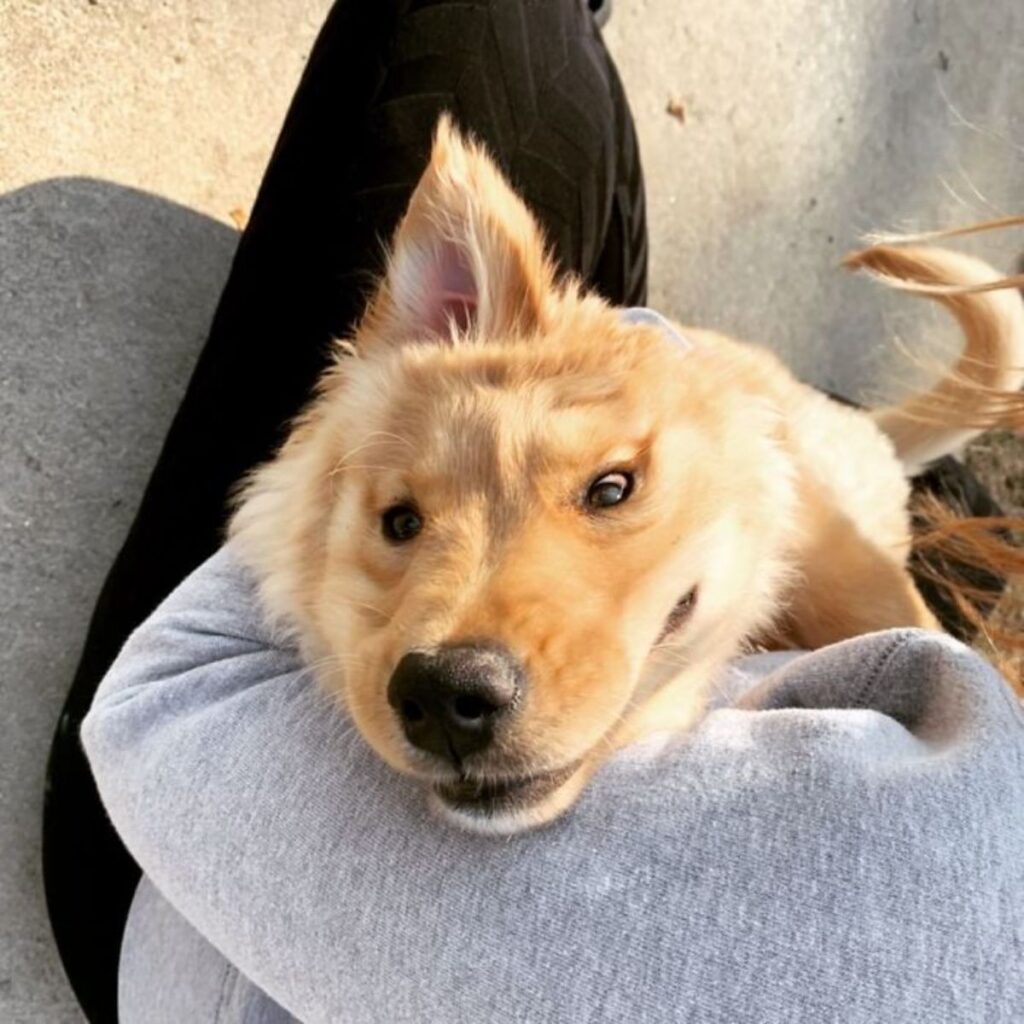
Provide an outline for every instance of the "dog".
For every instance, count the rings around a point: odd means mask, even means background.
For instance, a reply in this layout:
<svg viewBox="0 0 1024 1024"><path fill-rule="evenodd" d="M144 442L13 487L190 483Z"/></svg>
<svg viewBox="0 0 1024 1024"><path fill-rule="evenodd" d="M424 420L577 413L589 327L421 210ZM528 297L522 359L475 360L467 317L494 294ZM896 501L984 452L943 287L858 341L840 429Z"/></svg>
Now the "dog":
<svg viewBox="0 0 1024 1024"><path fill-rule="evenodd" d="M844 406L796 380L772 352L705 329L675 325L647 313L625 314L554 270L537 224L486 152L443 117L374 296L278 454L245 480L230 527L230 540L255 575L268 616L292 636L328 691L339 694L364 738L389 765L426 783L435 809L461 828L504 835L548 823L570 808L609 752L654 731L690 729L702 715L715 674L734 656L752 648L814 648L889 627L940 628L910 577L909 475L988 426L984 397L1016 392L1024 379L1024 302L982 261L938 248L876 245L848 259L849 265L941 299L958 317L966 339L962 357L938 385L903 404L867 412Z"/></svg>

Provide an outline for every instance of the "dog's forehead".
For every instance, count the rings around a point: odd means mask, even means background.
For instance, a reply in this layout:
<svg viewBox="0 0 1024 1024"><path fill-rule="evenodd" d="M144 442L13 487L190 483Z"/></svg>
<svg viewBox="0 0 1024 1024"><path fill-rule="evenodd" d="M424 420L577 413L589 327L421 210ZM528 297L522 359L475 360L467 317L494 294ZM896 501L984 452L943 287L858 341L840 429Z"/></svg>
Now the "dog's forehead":
<svg viewBox="0 0 1024 1024"><path fill-rule="evenodd" d="M668 407L678 405L674 384L690 360L689 341L659 315L646 309L608 311L609 316L560 326L557 334L537 339L409 346L375 366L372 403L361 402L357 433L372 432L392 438L387 452L377 449L390 468L429 470L442 474L499 463L508 470L517 465L531 470L563 459L600 459L602 450L629 445L633 439L651 434L656 419Z"/></svg>
<svg viewBox="0 0 1024 1024"><path fill-rule="evenodd" d="M469 382L444 379L431 394L410 398L404 409L393 411L388 430L406 437L410 444L394 451L401 461L422 471L433 470L461 475L494 464L508 470L539 468L564 448L578 449L600 439L603 420L610 437L620 436L630 418L623 409L623 396L597 383L590 389L583 380L575 389L571 381L552 387L550 381L538 380L527 384L475 386ZM602 413L602 406L610 410L614 404L618 414ZM644 409L638 403L637 414Z"/></svg>
<svg viewBox="0 0 1024 1024"><path fill-rule="evenodd" d="M467 448L501 450L503 457L533 457L569 445L576 451L633 433L652 418L652 404L642 381L629 372L594 360L567 364L538 358L525 365L513 359L494 358L463 365L438 366L432 374L417 373L390 408L388 430L411 438L420 454L430 451L465 458ZM411 448L405 454L414 458Z"/></svg>

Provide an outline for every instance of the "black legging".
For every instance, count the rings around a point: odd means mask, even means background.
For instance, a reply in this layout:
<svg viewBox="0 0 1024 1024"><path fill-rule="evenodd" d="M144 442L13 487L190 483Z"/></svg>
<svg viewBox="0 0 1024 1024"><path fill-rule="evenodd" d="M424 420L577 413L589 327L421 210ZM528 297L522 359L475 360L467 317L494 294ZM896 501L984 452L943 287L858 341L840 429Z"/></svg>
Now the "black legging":
<svg viewBox="0 0 1024 1024"><path fill-rule="evenodd" d="M581 0L338 0L311 54L242 239L207 341L124 546L104 585L52 747L44 816L44 873L50 917L67 974L91 1022L115 1022L117 963L122 933L139 871L107 821L79 744L78 730L98 684L129 632L221 542L228 493L245 471L268 456L283 437L282 426L300 409L324 365L331 337L344 335L359 313L381 255L427 158L433 126L443 109L484 140L542 223L560 266L575 271L615 304L643 304L646 290L646 232L642 176L631 116L613 65ZM950 461L942 473L985 511L984 494Z"/></svg>
<svg viewBox="0 0 1024 1024"><path fill-rule="evenodd" d="M117 962L122 932L139 871L107 821L78 742L79 725L105 672L129 633L191 571L219 546L225 521L226 496L246 470L268 457L282 438L282 426L301 408L324 365L331 337L344 335L360 311L381 255L426 160L434 124L445 108L486 143L539 218L561 267L574 270L614 303L642 304L646 288L646 236L642 179L633 124L618 78L583 0L338 0L319 35L271 160L200 358L152 476L134 524L102 590L52 748L44 817L44 871L50 917L66 971L90 1021L115 1021Z"/></svg>

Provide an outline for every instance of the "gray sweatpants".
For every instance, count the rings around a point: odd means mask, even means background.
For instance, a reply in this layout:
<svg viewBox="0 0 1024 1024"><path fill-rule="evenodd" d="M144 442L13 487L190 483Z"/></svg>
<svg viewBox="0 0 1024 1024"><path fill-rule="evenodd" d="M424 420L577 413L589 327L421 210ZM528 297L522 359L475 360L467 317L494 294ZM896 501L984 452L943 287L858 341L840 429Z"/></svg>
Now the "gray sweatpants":
<svg viewBox="0 0 1024 1024"><path fill-rule="evenodd" d="M123 1024L220 1021L469 1022L698 1022L702 1024L1016 1022L1024 1019L1024 717L1005 684L977 656L949 638L913 631L878 633L810 654L746 658L722 676L718 705L691 735L656 737L613 757L570 815L548 828L507 840L465 835L430 817L420 788L381 764L288 648L277 645L260 622L252 582L227 549L197 570L132 637L99 691L82 736L110 816L148 876L136 898L122 956Z"/></svg>

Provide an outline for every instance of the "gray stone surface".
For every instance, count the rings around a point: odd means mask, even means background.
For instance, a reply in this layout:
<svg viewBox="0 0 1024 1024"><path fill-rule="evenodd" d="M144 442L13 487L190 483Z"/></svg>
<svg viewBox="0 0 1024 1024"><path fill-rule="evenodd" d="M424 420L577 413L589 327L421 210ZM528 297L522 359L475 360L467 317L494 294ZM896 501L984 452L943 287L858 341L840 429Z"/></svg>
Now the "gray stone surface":
<svg viewBox="0 0 1024 1024"><path fill-rule="evenodd" d="M238 236L228 227L158 197L89 179L55 179L0 196L0 721L0 1019L6 1022L78 1020L53 949L43 903L39 857L39 824L47 743L77 659L91 607L106 570L118 548L200 346Z"/></svg>
<svg viewBox="0 0 1024 1024"><path fill-rule="evenodd" d="M48 934L39 869L39 822L46 748L100 582L126 528L206 327L236 243L228 212L248 204L327 0L188 0L168 5L139 0L62 0L17 4L0 3L0 1022L79 1021ZM652 301L667 313L772 343L806 378L854 394L870 396L912 375L885 339L894 331L926 337L934 322L907 300L891 300L834 270L838 257L866 229L960 223L1024 208L1024 12L1017 0L864 0L855 4L784 0L758 5L745 0L618 0L606 36L620 66L638 122L648 181L652 246ZM1024 240L1010 235L981 242L980 250L1008 267ZM665 113L670 96L682 101L684 122Z"/></svg>
<svg viewBox="0 0 1024 1024"><path fill-rule="evenodd" d="M168 5L139 0L62 0L17 4L0 1L0 1021L6 1024L82 1021L53 947L43 897L38 851L46 750L100 584L125 532L204 335L238 239L229 213L249 205L314 34L330 4L325 0L188 0Z"/></svg>
<svg viewBox="0 0 1024 1024"><path fill-rule="evenodd" d="M893 358L892 333L922 345L936 334L943 349L955 340L941 316L929 316L909 298L892 298L835 268L840 257L867 231L929 228L969 222L1024 210L1024 5L1014 0L968 3L961 0L773 0L768 4L739 0L619 0L604 35L619 63L639 129L650 203L652 302L673 315L773 345L806 380L855 396L870 399L917 378L907 361ZM985 238L977 250L1008 270L1024 246L1024 232ZM670 96L682 101L685 124L665 112Z"/></svg>

